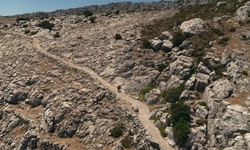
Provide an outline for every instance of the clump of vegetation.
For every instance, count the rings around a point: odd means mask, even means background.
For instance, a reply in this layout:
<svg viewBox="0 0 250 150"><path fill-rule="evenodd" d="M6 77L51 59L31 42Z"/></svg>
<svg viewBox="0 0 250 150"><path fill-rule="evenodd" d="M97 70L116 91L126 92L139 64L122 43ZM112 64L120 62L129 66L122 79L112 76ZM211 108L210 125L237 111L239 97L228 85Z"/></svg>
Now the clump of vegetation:
<svg viewBox="0 0 250 150"><path fill-rule="evenodd" d="M167 133L165 132L166 126L167 125L160 125L158 128L158 129L160 132L161 136L166 137L167 137Z"/></svg>
<svg viewBox="0 0 250 150"><path fill-rule="evenodd" d="M54 34L54 38L59 38L60 36L59 32L56 32L56 34Z"/></svg>
<svg viewBox="0 0 250 150"><path fill-rule="evenodd" d="M182 117L176 124L173 128L173 132L175 139L176 140L178 145L181 146L183 146L186 142L188 139L188 134L190 134L191 133L189 125L187 121L185 121Z"/></svg>
<svg viewBox="0 0 250 150"><path fill-rule="evenodd" d="M96 18L98 17L95 16L90 17L89 19L91 23L95 23L96 22Z"/></svg>
<svg viewBox="0 0 250 150"><path fill-rule="evenodd" d="M146 93L150 92L150 91L155 88L157 87L153 84L148 84L148 85L142 88L139 93L139 96L141 100L146 100L144 98Z"/></svg>
<svg viewBox="0 0 250 150"><path fill-rule="evenodd" d="M25 34L29 34L30 32L30 30L25 30L24 32Z"/></svg>
<svg viewBox="0 0 250 150"><path fill-rule="evenodd" d="M110 132L112 137L117 138L121 136L122 136L124 130L124 126L120 123L118 123L114 128L110 130Z"/></svg>
<svg viewBox="0 0 250 150"><path fill-rule="evenodd" d="M83 13L85 17L89 17L93 15L93 12L89 11L84 11Z"/></svg>
<svg viewBox="0 0 250 150"><path fill-rule="evenodd" d="M158 71L162 72L163 70L167 68L167 65L165 64L161 64L157 65L157 67Z"/></svg>
<svg viewBox="0 0 250 150"><path fill-rule="evenodd" d="M123 37L119 34L115 34L115 39L117 40L121 40L122 38Z"/></svg>
<svg viewBox="0 0 250 150"><path fill-rule="evenodd" d="M144 39L142 41L142 48L149 49L151 49L151 43L148 41L150 40Z"/></svg>
<svg viewBox="0 0 250 150"><path fill-rule="evenodd" d="M129 136L125 136L121 141L122 146L127 149L132 147L132 140Z"/></svg>
<svg viewBox="0 0 250 150"><path fill-rule="evenodd" d="M179 101L179 97L180 97L185 88L184 89L184 84L181 84L181 85L175 88L170 88L162 92L161 96L164 98L164 102L167 102L174 103L178 101Z"/></svg>
<svg viewBox="0 0 250 150"><path fill-rule="evenodd" d="M25 24L21 27L26 28L29 26L26 24Z"/></svg>
<svg viewBox="0 0 250 150"><path fill-rule="evenodd" d="M226 46L228 44L229 38L228 37L224 37L222 38L218 41L218 45L219 44L223 46Z"/></svg>
<svg viewBox="0 0 250 150"><path fill-rule="evenodd" d="M236 32L236 28L234 27L233 27L228 30L228 31L232 32Z"/></svg>
<svg viewBox="0 0 250 150"><path fill-rule="evenodd" d="M226 35L220 30L221 29L215 28L210 29L212 30L212 32L220 36Z"/></svg>
<svg viewBox="0 0 250 150"><path fill-rule="evenodd" d="M30 21L30 18L28 17L17 17L16 21L18 22L19 21Z"/></svg>
<svg viewBox="0 0 250 150"><path fill-rule="evenodd" d="M175 47L181 45L183 41L187 40L186 39L185 35L181 32L175 32L173 36L172 43L173 41L173 46Z"/></svg>
<svg viewBox="0 0 250 150"><path fill-rule="evenodd" d="M183 146L186 142L188 138L188 134L190 133L190 128L189 123L191 119L190 114L191 113L190 108L189 106L179 103L175 103L177 104L172 104L171 109L171 122L173 125L173 130L174 136L176 141L179 146Z"/></svg>
<svg viewBox="0 0 250 150"><path fill-rule="evenodd" d="M51 31L54 26L54 24L49 22L49 21L46 20L41 22L36 26L43 28L44 29L49 29Z"/></svg>
<svg viewBox="0 0 250 150"><path fill-rule="evenodd" d="M248 76L248 72L245 70L243 70L242 73L243 75Z"/></svg>

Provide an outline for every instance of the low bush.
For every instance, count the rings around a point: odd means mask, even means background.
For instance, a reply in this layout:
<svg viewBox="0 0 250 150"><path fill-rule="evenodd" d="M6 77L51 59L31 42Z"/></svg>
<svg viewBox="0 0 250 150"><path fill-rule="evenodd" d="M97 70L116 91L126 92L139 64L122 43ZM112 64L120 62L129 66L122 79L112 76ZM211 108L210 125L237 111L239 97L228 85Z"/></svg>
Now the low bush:
<svg viewBox="0 0 250 150"><path fill-rule="evenodd" d="M132 147L132 140L129 136L125 136L121 141L122 146L127 149Z"/></svg>
<svg viewBox="0 0 250 150"><path fill-rule="evenodd" d="M151 44L148 40L144 39L142 41L142 48L149 49L151 49Z"/></svg>
<svg viewBox="0 0 250 150"><path fill-rule="evenodd" d="M226 46L228 44L229 38L228 37L224 37L222 38L218 41L218 45L219 44L223 46Z"/></svg>
<svg viewBox="0 0 250 150"><path fill-rule="evenodd" d="M60 36L59 32L56 32L56 34L54 34L54 38L59 38Z"/></svg>
<svg viewBox="0 0 250 150"><path fill-rule="evenodd" d="M191 112L190 113L190 108L189 106L178 103L174 104L172 104L171 109L171 121L174 127L180 119L182 119L188 122L191 120L190 114Z"/></svg>
<svg viewBox="0 0 250 150"><path fill-rule="evenodd" d="M160 132L161 136L166 137L167 137L167 133L165 132L166 126L167 125L160 125L158 128L158 129Z"/></svg>
<svg viewBox="0 0 250 150"><path fill-rule="evenodd" d="M117 40L121 40L122 38L123 37L119 34L115 34L115 39Z"/></svg>
<svg viewBox="0 0 250 150"><path fill-rule="evenodd" d="M30 30L25 30L24 32L25 34L29 34L30 32Z"/></svg>
<svg viewBox="0 0 250 150"><path fill-rule="evenodd" d="M116 138L120 137L123 133L124 129L123 125L120 123L118 124L112 129L110 131L112 137Z"/></svg>
<svg viewBox="0 0 250 150"><path fill-rule="evenodd" d="M220 36L226 35L220 30L221 29L215 28L210 29L212 30L212 32Z"/></svg>
<svg viewBox="0 0 250 150"><path fill-rule="evenodd" d="M181 118L176 124L173 128L173 133L176 141L179 146L183 146L186 142L188 138L188 134L190 134L191 133L190 128L188 122Z"/></svg>
<svg viewBox="0 0 250 150"><path fill-rule="evenodd" d="M89 19L91 23L95 23L96 22L96 18L98 17L95 16L90 17Z"/></svg>
<svg viewBox="0 0 250 150"><path fill-rule="evenodd" d="M165 64L161 64L157 65L157 67L158 71L162 72L163 70L167 68L167 65Z"/></svg>
<svg viewBox="0 0 250 150"><path fill-rule="evenodd" d="M149 92L156 87L154 84L148 84L148 85L142 88L139 93L139 96L141 100L144 100L145 94Z"/></svg>
<svg viewBox="0 0 250 150"><path fill-rule="evenodd" d="M85 17L89 17L93 15L93 12L89 11L84 11L83 13Z"/></svg>
<svg viewBox="0 0 250 150"><path fill-rule="evenodd" d="M185 88L184 89L184 84L181 84L181 85L175 88L170 88L162 92L161 96L164 98L164 102L167 102L174 103L178 101L179 101L179 97L180 97Z"/></svg>
<svg viewBox="0 0 250 150"><path fill-rule="evenodd" d="M49 21L46 20L41 22L36 26L46 29L49 29L51 31L54 26L54 24L49 22Z"/></svg>
<svg viewBox="0 0 250 150"><path fill-rule="evenodd" d="M173 36L172 43L173 41L173 46L175 47L181 45L183 41L187 40L186 39L185 35L181 32L175 32Z"/></svg>
<svg viewBox="0 0 250 150"><path fill-rule="evenodd" d="M236 28L234 26L232 29L231 27L228 31L232 32L236 32Z"/></svg>

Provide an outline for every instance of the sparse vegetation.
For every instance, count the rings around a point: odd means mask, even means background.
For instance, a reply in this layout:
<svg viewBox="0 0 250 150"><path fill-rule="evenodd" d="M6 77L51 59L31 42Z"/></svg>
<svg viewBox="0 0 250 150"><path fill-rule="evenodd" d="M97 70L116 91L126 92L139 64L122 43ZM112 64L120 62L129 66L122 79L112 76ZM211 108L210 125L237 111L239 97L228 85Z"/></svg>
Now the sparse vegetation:
<svg viewBox="0 0 250 150"><path fill-rule="evenodd" d="M159 64L157 67L158 71L162 72L163 70L167 68L168 65L164 64Z"/></svg>
<svg viewBox="0 0 250 150"><path fill-rule="evenodd" d="M111 134L112 137L117 138L121 136L122 136L124 129L123 125L120 123L118 123L114 128L110 130Z"/></svg>
<svg viewBox="0 0 250 150"><path fill-rule="evenodd" d="M204 119L198 119L197 121L196 119L196 124L199 126L201 126L205 124L206 124L206 120Z"/></svg>
<svg viewBox="0 0 250 150"><path fill-rule="evenodd" d="M186 121L182 118L176 123L176 124L173 128L173 133L176 141L179 146L183 146L186 142L188 138L188 134L190 134L191 133L188 122Z"/></svg>
<svg viewBox="0 0 250 150"><path fill-rule="evenodd" d="M170 88L162 92L161 96L164 98L164 102L167 102L174 103L180 100L179 99L179 98L184 90L184 84L181 84L181 85L175 88Z"/></svg>
<svg viewBox="0 0 250 150"><path fill-rule="evenodd" d="M150 40L144 39L142 41L142 48L149 49L151 48L151 43L148 41Z"/></svg>
<svg viewBox="0 0 250 150"><path fill-rule="evenodd" d="M91 23L95 23L96 22L96 18L98 17L95 16L90 17L89 19Z"/></svg>
<svg viewBox="0 0 250 150"><path fill-rule="evenodd" d="M84 11L83 13L85 17L89 17L93 15L93 12L89 11Z"/></svg>
<svg viewBox="0 0 250 150"><path fill-rule="evenodd" d="M221 29L215 28L210 29L212 30L212 32L220 36L226 35L220 30Z"/></svg>
<svg viewBox="0 0 250 150"><path fill-rule="evenodd" d="M173 36L172 43L173 41L173 46L178 46L182 44L182 42L186 40L186 39L185 35L181 32L175 32Z"/></svg>
<svg viewBox="0 0 250 150"><path fill-rule="evenodd" d="M30 18L26 17L17 17L16 21L18 22L19 21L30 21Z"/></svg>
<svg viewBox="0 0 250 150"><path fill-rule="evenodd" d="M127 149L131 148L132 146L132 140L129 136L125 136L121 141L122 146Z"/></svg>
<svg viewBox="0 0 250 150"><path fill-rule="evenodd" d="M158 129L160 132L160 133L163 137L167 137L167 133L165 132L166 126L167 125L160 125L158 128Z"/></svg>
<svg viewBox="0 0 250 150"><path fill-rule="evenodd" d="M36 26L43 28L44 29L49 29L51 31L54 26L54 24L49 22L49 21L46 20L41 22Z"/></svg>
<svg viewBox="0 0 250 150"><path fill-rule="evenodd" d="M115 39L117 40L121 40L122 38L123 37L119 34L115 34Z"/></svg>
<svg viewBox="0 0 250 150"><path fill-rule="evenodd" d="M234 27L233 27L228 30L228 31L232 32L236 32L236 28Z"/></svg>
<svg viewBox="0 0 250 150"><path fill-rule="evenodd" d="M218 45L219 44L223 46L226 46L228 44L229 38L228 37L224 37L222 38L218 41Z"/></svg>
<svg viewBox="0 0 250 150"><path fill-rule="evenodd" d="M24 32L25 34L29 34L30 32L30 30L25 30Z"/></svg>
<svg viewBox="0 0 250 150"><path fill-rule="evenodd" d="M145 94L149 92L156 87L154 84L148 84L148 85L142 88L139 93L139 96L141 100L144 100Z"/></svg>
<svg viewBox="0 0 250 150"><path fill-rule="evenodd" d="M59 32L56 32L56 34L54 34L54 38L59 38L60 36Z"/></svg>

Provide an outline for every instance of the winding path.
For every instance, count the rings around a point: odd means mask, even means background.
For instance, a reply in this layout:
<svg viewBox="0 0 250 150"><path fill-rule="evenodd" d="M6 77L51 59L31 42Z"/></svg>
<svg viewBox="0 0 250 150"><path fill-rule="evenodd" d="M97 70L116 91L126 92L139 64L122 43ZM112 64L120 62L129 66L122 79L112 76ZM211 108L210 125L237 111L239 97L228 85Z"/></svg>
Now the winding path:
<svg viewBox="0 0 250 150"><path fill-rule="evenodd" d="M68 67L76 69L80 71L83 71L90 75L91 77L97 81L103 86L107 88L109 90L114 94L116 94L117 98L121 99L123 102L127 102L131 104L129 105L132 106L132 104L137 105L139 108L138 118L144 127L152 138L152 140L159 144L162 150L174 150L174 148L170 146L164 138L160 135L159 131L155 126L152 120L151 119L150 121L148 116L150 112L148 106L144 103L139 101L132 98L128 95L123 93L118 93L117 88L106 81L100 76L92 70L84 66L80 66L70 61L64 59L58 56L52 54L47 51L41 47L39 40L39 39L32 37L19 33L14 32L2 31L0 29L0 32L14 35L18 35L23 37L32 39L33 41L33 45L36 49L36 51L40 54L62 63Z"/></svg>

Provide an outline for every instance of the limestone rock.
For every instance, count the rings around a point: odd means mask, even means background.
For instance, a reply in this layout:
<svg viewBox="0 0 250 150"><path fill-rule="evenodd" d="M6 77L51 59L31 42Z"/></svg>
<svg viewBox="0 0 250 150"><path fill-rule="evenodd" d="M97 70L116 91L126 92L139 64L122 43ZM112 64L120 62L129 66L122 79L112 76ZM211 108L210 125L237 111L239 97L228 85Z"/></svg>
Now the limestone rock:
<svg viewBox="0 0 250 150"><path fill-rule="evenodd" d="M150 91L150 92L145 94L145 100L147 104L153 104L157 103L159 99L158 99L161 92L161 91L157 89L154 89Z"/></svg>
<svg viewBox="0 0 250 150"><path fill-rule="evenodd" d="M154 39L150 41L151 43L151 47L152 47L155 52L156 50L156 52L160 50L163 44L163 43L164 42L159 39Z"/></svg>
<svg viewBox="0 0 250 150"><path fill-rule="evenodd" d="M159 39L164 40L171 40L173 37L170 32L166 31L162 32L162 33L159 37Z"/></svg>
<svg viewBox="0 0 250 150"><path fill-rule="evenodd" d="M173 47L173 43L169 40L165 40L162 46L162 51L167 52L171 51L172 47Z"/></svg>
<svg viewBox="0 0 250 150"><path fill-rule="evenodd" d="M249 13L250 15L250 6L243 6L241 7L237 10L235 14L235 18L233 18L237 21L245 21L250 20Z"/></svg>
<svg viewBox="0 0 250 150"><path fill-rule="evenodd" d="M180 27L181 31L186 34L189 35L195 35L200 33L204 31L205 29L205 24L203 20L199 18L196 18L189 20L182 23Z"/></svg>

